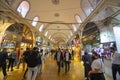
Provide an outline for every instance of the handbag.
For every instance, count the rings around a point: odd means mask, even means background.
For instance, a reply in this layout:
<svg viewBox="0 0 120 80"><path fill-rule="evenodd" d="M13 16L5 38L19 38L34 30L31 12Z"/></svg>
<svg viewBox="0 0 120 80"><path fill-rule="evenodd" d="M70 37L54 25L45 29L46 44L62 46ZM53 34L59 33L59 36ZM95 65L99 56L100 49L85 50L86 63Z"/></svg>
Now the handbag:
<svg viewBox="0 0 120 80"><path fill-rule="evenodd" d="M90 80L105 80L104 74L102 73L97 73L93 74L90 74Z"/></svg>

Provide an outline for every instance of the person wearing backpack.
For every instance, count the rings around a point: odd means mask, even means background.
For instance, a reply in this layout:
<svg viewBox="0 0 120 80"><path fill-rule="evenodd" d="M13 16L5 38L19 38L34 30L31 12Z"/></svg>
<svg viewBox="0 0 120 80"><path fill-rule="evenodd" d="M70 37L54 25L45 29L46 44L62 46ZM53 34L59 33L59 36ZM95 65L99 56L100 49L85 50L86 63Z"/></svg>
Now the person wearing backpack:
<svg viewBox="0 0 120 80"><path fill-rule="evenodd" d="M3 71L4 78L7 78L8 74L7 76L6 67L6 63L7 65L6 60L8 57L7 49L5 48L4 47L1 53L0 51L0 62L2 69L2 73Z"/></svg>
<svg viewBox="0 0 120 80"><path fill-rule="evenodd" d="M39 53L37 52L39 52L37 47L34 47L32 51L30 52L26 61L28 66L28 80L32 80L30 79L35 80L38 72L38 63L39 65L38 55Z"/></svg>

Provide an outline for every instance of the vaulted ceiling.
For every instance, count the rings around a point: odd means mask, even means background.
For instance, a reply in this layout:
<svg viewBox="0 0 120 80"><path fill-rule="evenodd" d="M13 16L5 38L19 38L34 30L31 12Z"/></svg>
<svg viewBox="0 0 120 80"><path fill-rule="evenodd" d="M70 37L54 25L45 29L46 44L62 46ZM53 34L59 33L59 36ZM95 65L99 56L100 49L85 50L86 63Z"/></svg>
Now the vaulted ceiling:
<svg viewBox="0 0 120 80"><path fill-rule="evenodd" d="M74 32L74 31L73 24L75 23L77 23L75 17L75 15L84 16L84 15L80 8L81 7L80 4L80 0L34 0L36 1L32 0L28 0L30 4L30 10L28 14L26 16L27 19L32 20L33 20L34 17L37 16L39 17L39 21L36 27L39 29L40 25L44 25L43 29L42 34L48 34L45 36L52 40L61 43L59 42L63 43L67 42L67 41ZM74 23L72 24L68 24L70 23Z"/></svg>
<svg viewBox="0 0 120 80"><path fill-rule="evenodd" d="M98 5L99 4L103 2L101 1L108 1L109 6L110 5L114 5L112 7L115 5L116 7L116 3L119 2L120 2L119 0L9 0L5 0L10 6L13 9L21 15L23 18L24 19L28 21L28 23L32 25L33 21L38 23L37 24L32 26L41 32L39 33L45 36L52 41L56 43L66 43L72 36L72 35L76 33L77 29L79 29L81 25L82 24L83 24L85 19L88 17L89 17L90 13L94 12L94 11ZM22 12L25 12L25 9L28 9L27 14L23 16L22 16ZM24 3L21 6L21 4L23 1ZM38 18L34 20L35 17L37 17ZM23 6L24 8L23 10ZM19 11L18 9L19 7ZM118 7L118 4L117 5Z"/></svg>

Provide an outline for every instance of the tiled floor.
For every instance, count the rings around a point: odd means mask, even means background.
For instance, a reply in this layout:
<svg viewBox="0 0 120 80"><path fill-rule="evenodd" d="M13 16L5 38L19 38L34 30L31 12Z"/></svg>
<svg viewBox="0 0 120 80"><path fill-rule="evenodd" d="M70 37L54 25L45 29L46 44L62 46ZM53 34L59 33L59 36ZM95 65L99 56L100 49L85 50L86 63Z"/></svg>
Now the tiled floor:
<svg viewBox="0 0 120 80"><path fill-rule="evenodd" d="M43 71L41 75L37 76L37 80L85 80L84 77L83 67L81 62L79 61L72 61L71 64L71 68L69 73L67 74L64 73L64 68L62 69L61 67L61 72L59 76L57 73L57 67L56 62L52 59L54 58L47 58L45 61L45 63L43 67ZM10 70L8 73L9 75L7 79L5 80L22 80L22 78L24 71L22 71L22 67L19 69L13 69L15 70L11 72ZM2 80L3 77L1 71L0 74L0 80ZM111 79L106 79L109 80Z"/></svg>

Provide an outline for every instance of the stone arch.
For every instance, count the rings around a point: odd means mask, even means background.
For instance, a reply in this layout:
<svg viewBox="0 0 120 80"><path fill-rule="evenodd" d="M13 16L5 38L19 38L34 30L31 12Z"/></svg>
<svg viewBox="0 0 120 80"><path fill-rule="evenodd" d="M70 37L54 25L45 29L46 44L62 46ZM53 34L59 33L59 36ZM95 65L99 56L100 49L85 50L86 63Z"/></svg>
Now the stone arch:
<svg viewBox="0 0 120 80"><path fill-rule="evenodd" d="M6 29L4 33L5 33L4 40L9 41L7 42L12 41L15 43L15 48L21 48L21 43L24 43L26 47L25 48L27 47L32 48L33 46L33 36L32 32L29 27L24 24L20 23L16 23L9 25Z"/></svg>
<svg viewBox="0 0 120 80"><path fill-rule="evenodd" d="M89 22L89 24L88 22L82 30L82 39L81 37L83 43L84 42L89 43L93 43L93 41L96 42L100 41L98 40L100 36L99 35L100 31L97 25L95 25L97 24L93 22ZM86 40L86 41L83 40L87 39ZM87 41L88 41L89 42L87 42Z"/></svg>

